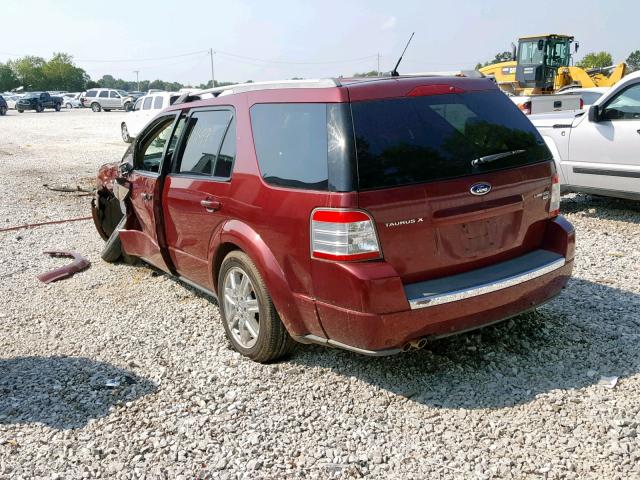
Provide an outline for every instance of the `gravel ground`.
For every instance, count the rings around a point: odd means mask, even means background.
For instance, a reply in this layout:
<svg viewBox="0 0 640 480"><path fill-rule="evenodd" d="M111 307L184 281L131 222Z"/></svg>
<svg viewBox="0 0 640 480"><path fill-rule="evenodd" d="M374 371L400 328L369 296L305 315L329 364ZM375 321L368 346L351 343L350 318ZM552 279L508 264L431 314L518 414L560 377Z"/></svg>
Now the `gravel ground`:
<svg viewBox="0 0 640 480"><path fill-rule="evenodd" d="M574 277L565 293L539 311L481 331L435 342L430 350L384 358L369 358L314 346L301 346L288 360L272 365L257 365L230 350L225 340L217 307L191 289L145 266L111 265L100 261L101 242L90 221L0 233L0 478L164 478L171 479L416 478L640 478L640 349L640 204L581 196L564 197L561 208L577 228L578 246ZM99 164L120 158L126 148L119 138L118 126L122 113L71 112L10 114L0 119L0 227L88 215L89 197L50 191L41 185L89 186ZM41 253L49 248L74 249L91 258L92 267L70 279L49 285L39 283L35 275L67 261L48 258ZM618 377L614 389L601 384L603 377Z"/></svg>

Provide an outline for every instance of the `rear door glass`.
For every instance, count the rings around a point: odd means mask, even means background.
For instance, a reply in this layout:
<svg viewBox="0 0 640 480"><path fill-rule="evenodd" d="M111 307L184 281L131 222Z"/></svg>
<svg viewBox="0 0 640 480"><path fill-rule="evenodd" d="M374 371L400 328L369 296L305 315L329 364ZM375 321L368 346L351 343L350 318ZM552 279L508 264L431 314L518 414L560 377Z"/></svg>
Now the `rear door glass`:
<svg viewBox="0 0 640 480"><path fill-rule="evenodd" d="M471 175L549 160L551 156L541 137L535 128L506 95L497 90L358 102L352 104L353 122L356 141L359 189L381 188L434 181ZM473 165L472 161L481 157L506 152L518 152L491 162Z"/></svg>
<svg viewBox="0 0 640 480"><path fill-rule="evenodd" d="M144 99L143 108L143 110L148 110L151 108L152 98L153 97L148 97Z"/></svg>
<svg viewBox="0 0 640 480"><path fill-rule="evenodd" d="M156 109L162 109L163 103L163 97L159 96L155 96L154 99L153 108Z"/></svg>

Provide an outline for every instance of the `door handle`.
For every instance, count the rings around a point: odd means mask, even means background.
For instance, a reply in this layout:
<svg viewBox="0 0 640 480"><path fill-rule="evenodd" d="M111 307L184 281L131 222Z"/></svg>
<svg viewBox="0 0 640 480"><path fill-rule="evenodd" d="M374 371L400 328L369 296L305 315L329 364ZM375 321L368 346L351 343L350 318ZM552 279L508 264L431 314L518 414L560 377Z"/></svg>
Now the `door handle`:
<svg viewBox="0 0 640 480"><path fill-rule="evenodd" d="M201 206L203 206L207 212L212 212L216 211L220 209L222 205L221 202L214 200L209 199L205 199L200 201Z"/></svg>

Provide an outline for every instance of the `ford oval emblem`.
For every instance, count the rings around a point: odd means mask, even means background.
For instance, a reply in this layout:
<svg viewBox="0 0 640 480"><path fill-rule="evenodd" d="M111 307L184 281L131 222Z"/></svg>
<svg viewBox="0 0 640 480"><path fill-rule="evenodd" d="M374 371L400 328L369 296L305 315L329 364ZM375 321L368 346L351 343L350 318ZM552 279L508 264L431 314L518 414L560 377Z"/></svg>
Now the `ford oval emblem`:
<svg viewBox="0 0 640 480"><path fill-rule="evenodd" d="M490 192L492 188L491 184L483 182L478 183L474 184L470 187L470 193L474 195L479 196L485 195Z"/></svg>

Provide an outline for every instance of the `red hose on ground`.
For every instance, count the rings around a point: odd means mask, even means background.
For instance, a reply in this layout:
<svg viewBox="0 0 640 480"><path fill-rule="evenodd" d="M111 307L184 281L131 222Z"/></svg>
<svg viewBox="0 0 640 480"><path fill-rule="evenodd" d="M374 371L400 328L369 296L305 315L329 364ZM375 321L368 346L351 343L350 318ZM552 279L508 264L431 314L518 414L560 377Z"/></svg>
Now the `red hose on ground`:
<svg viewBox="0 0 640 480"><path fill-rule="evenodd" d="M39 223L29 224L4 228L0 228L0 233L4 232L36 227L47 225L74 222L79 221L90 220L93 218L90 216L86 217L81 217L69 219L60 220L44 222Z"/></svg>

